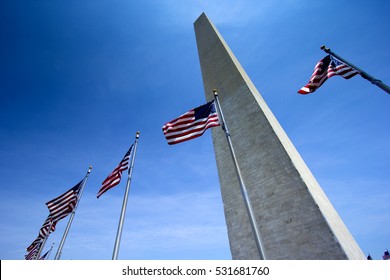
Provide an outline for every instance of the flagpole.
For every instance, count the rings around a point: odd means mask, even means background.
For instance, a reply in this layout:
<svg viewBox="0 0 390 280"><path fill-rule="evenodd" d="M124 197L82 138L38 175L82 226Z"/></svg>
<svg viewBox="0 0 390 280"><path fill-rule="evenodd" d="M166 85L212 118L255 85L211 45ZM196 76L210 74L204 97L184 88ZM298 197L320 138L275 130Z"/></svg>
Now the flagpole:
<svg viewBox="0 0 390 280"><path fill-rule="evenodd" d="M41 243L38 251L35 258L38 259L39 259L41 253L43 249L45 244L48 237L49 236L45 236L45 237L42 241Z"/></svg>
<svg viewBox="0 0 390 280"><path fill-rule="evenodd" d="M49 259L49 257L53 248L54 244L53 242L52 244L47 256L46 256L45 260Z"/></svg>
<svg viewBox="0 0 390 280"><path fill-rule="evenodd" d="M213 91L218 110L222 120L222 129L224 130L227 140L233 161L239 182L240 188L245 204L255 240L259 255L261 260L266 260L263 243L260 235L259 228L256 221L253 211L249 196L244 182L241 173L236 157L233 147L230 134L227 127L221 107L219 102L217 90L215 88Z"/></svg>
<svg viewBox="0 0 390 280"><path fill-rule="evenodd" d="M115 243L113 251L112 260L117 260L118 256L122 233L127 204L130 188L135 157L137 149L138 141L140 133L138 132L137 131L131 161L128 172L128 177L124 196L123 201L122 208L120 216Z"/></svg>
<svg viewBox="0 0 390 280"><path fill-rule="evenodd" d="M47 235L41 242L39 246L39 248L37 253L33 259L39 260L39 258L45 244L47 237Z"/></svg>
<svg viewBox="0 0 390 280"><path fill-rule="evenodd" d="M353 68L360 72L361 77L369 81L373 84L377 86L389 94L390 94L390 87L382 82L382 81L375 78L367 73L361 69L357 67L343 58L336 54L328 48L326 46L322 45L321 48L323 50L327 53L335 57L346 64L347 64Z"/></svg>
<svg viewBox="0 0 390 280"><path fill-rule="evenodd" d="M92 169L92 166L89 166L89 168L85 177L83 181L83 183L77 197L77 201L76 202L75 207L72 212L69 219L68 223L63 236L60 243L58 248L54 259L57 260L59 260L61 256L63 247L68 233L74 217L81 197L85 186L89 175Z"/></svg>

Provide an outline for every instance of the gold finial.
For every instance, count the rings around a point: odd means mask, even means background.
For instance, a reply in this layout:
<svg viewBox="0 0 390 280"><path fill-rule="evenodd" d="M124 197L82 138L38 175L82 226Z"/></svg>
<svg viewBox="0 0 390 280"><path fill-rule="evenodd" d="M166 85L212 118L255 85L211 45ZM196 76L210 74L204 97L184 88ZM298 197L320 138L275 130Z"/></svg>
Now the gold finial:
<svg viewBox="0 0 390 280"><path fill-rule="evenodd" d="M217 96L218 95L217 90L218 89L213 89L214 96Z"/></svg>
<svg viewBox="0 0 390 280"><path fill-rule="evenodd" d="M136 133L136 138L139 138L140 132L138 130Z"/></svg>

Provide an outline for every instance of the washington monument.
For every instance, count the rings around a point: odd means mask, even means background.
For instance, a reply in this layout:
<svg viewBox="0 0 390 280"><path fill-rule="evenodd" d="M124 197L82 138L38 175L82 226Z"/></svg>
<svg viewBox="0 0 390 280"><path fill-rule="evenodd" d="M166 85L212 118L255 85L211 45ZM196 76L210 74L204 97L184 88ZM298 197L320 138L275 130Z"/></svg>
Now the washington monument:
<svg viewBox="0 0 390 280"><path fill-rule="evenodd" d="M265 259L330 259L365 259L365 256L350 233L327 197L263 99L218 31L204 13L194 22L194 25L206 100L209 101L214 99L213 89L218 89L218 98L231 134L231 140L253 209L255 221L263 243ZM236 172L224 133L221 129L213 129L212 135L231 252L233 259L261 259L255 242L253 229L240 190Z"/></svg>

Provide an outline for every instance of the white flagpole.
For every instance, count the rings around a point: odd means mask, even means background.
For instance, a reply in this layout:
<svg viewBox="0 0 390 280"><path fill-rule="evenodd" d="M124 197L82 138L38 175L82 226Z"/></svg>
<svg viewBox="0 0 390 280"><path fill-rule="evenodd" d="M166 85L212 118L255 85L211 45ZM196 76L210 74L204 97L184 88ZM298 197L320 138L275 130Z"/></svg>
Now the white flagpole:
<svg viewBox="0 0 390 280"><path fill-rule="evenodd" d="M131 162L129 168L128 173L128 177L124 196L123 201L121 213L117 231L117 234L114 247L112 258L112 260L117 260L118 256L122 233L127 204L130 188L135 157L137 149L138 141L140 133L138 132L137 132L132 154Z"/></svg>
<svg viewBox="0 0 390 280"><path fill-rule="evenodd" d="M264 247L263 244L255 217L253 211L249 196L241 174L241 173L236 157L232 143L230 134L227 127L221 107L219 102L217 90L215 88L213 91L214 93L215 101L217 105L219 113L222 123L222 129L224 130L230 150L233 161L236 171L239 182L240 188L244 201L250 222L251 224L252 230L258 251L260 259L265 260L266 259L264 251Z"/></svg>
<svg viewBox="0 0 390 280"><path fill-rule="evenodd" d="M47 235L40 243L39 248L37 252L33 258L33 259L38 260L45 244L47 237Z"/></svg>
<svg viewBox="0 0 390 280"><path fill-rule="evenodd" d="M46 256L45 260L48 260L54 245L54 243L52 243L52 244L47 256Z"/></svg>
<svg viewBox="0 0 390 280"><path fill-rule="evenodd" d="M59 260L61 256L63 247L68 233L74 217L76 211L83 192L85 186L89 175L91 171L92 167L93 166L89 166L89 168L85 177L83 181L83 183L79 192L78 195L75 207L72 212L69 219L68 223L63 236L59 245L59 247L57 250L57 252L54 259L57 260Z"/></svg>
<svg viewBox="0 0 390 280"><path fill-rule="evenodd" d="M35 257L35 259L39 259L40 257L40 255L45 245L46 241L48 237L49 236L45 236L45 237L41 242L39 249Z"/></svg>

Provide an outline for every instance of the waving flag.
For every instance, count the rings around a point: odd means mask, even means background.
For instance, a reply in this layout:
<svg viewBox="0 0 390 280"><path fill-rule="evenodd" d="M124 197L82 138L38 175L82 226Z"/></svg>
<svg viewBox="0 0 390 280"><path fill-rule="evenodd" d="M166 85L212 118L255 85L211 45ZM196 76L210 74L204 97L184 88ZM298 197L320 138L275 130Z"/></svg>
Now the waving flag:
<svg viewBox="0 0 390 280"><path fill-rule="evenodd" d="M354 76L360 73L360 72L330 55L328 55L325 57L316 64L314 71L307 85L306 85L297 92L301 94L306 94L311 93L318 89L327 79L336 75L339 75L346 79L352 78Z"/></svg>
<svg viewBox="0 0 390 280"><path fill-rule="evenodd" d="M36 247L40 244L42 243L43 239L38 236L31 244L31 245L27 247L26 251L29 252L30 252Z"/></svg>
<svg viewBox="0 0 390 280"><path fill-rule="evenodd" d="M43 239L47 236L52 232L54 232L56 228L56 223L58 222L53 222L51 215L49 215L42 226L39 232L39 237L41 237Z"/></svg>
<svg viewBox="0 0 390 280"><path fill-rule="evenodd" d="M35 243L31 249L30 249L28 254L26 255L25 256L25 260L31 260L35 258L38 252L39 248L39 247L41 243Z"/></svg>
<svg viewBox="0 0 390 280"><path fill-rule="evenodd" d="M109 175L102 183L102 186L99 191L97 195L97 199L98 198L104 193L110 189L114 187L120 183L122 174L123 171L128 169L129 167L129 163L130 155L133 145L131 145L131 146L123 158L118 165Z"/></svg>
<svg viewBox="0 0 390 280"><path fill-rule="evenodd" d="M76 205L78 197L78 194L83 182L83 180L76 185L72 188L63 194L56 198L46 203L47 206L50 212L51 218L53 223L57 222L57 221L62 219L69 215L72 212Z"/></svg>
<svg viewBox="0 0 390 280"><path fill-rule="evenodd" d="M39 258L39 260L45 260L45 259L47 256L49 252L48 250L46 253Z"/></svg>
<svg viewBox="0 0 390 280"><path fill-rule="evenodd" d="M169 145L180 143L200 136L205 132L208 128L220 125L217 112L216 111L214 101L210 102L189 111L177 118L165 124L162 128L164 135L167 140Z"/></svg>
<svg viewBox="0 0 390 280"><path fill-rule="evenodd" d="M38 259L41 260L45 260L49 255L50 254L53 247L53 244L52 247L43 255Z"/></svg>
<svg viewBox="0 0 390 280"><path fill-rule="evenodd" d="M383 257L382 255L383 260L390 260L390 254L388 250L387 249L384 253Z"/></svg>
<svg viewBox="0 0 390 280"><path fill-rule="evenodd" d="M29 252L33 249L35 245L42 243L47 236L52 232L55 231L56 225L57 222L53 222L51 216L52 215L49 215L42 226L39 231L38 237L36 238L26 250Z"/></svg>

